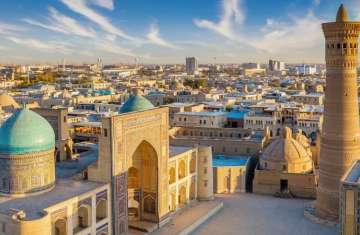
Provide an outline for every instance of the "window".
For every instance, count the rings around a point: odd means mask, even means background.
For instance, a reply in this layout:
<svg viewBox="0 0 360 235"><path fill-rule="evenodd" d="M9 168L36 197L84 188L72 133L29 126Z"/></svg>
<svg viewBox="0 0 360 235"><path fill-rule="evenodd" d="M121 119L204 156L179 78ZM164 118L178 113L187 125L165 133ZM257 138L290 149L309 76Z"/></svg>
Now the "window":
<svg viewBox="0 0 360 235"><path fill-rule="evenodd" d="M2 225L2 233L6 234L6 223L3 222Z"/></svg>
<svg viewBox="0 0 360 235"><path fill-rule="evenodd" d="M207 167L205 167L204 170L204 174L207 174Z"/></svg>
<svg viewBox="0 0 360 235"><path fill-rule="evenodd" d="M3 189L7 189L7 184L8 186L7 181L8 183L7 179L8 178L3 178L2 181L2 187Z"/></svg>
<svg viewBox="0 0 360 235"><path fill-rule="evenodd" d="M104 137L107 137L107 130L108 129L104 128Z"/></svg>
<svg viewBox="0 0 360 235"><path fill-rule="evenodd" d="M286 165L283 165L283 171L286 171L287 168Z"/></svg>
<svg viewBox="0 0 360 235"><path fill-rule="evenodd" d="M343 48L347 48L347 44L345 42L343 45Z"/></svg>
<svg viewBox="0 0 360 235"><path fill-rule="evenodd" d="M204 180L204 186L207 187L208 185L208 180Z"/></svg>

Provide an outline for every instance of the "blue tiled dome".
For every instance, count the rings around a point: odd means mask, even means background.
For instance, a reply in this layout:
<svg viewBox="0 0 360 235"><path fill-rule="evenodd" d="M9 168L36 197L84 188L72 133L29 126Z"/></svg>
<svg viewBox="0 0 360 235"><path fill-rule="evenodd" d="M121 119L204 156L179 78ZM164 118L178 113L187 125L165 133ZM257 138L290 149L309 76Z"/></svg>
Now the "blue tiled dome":
<svg viewBox="0 0 360 235"><path fill-rule="evenodd" d="M36 113L30 110L26 109L20 109L15 112L8 120L6 120L0 128L0 153L11 154L21 154L44 151L49 150L55 148L55 135L53 129L46 119L45 119Z"/></svg>
<svg viewBox="0 0 360 235"><path fill-rule="evenodd" d="M154 108L154 107L150 101L140 95L136 94L138 95L131 95L129 99L124 103L120 110L120 113L126 113L130 112L141 111L149 109Z"/></svg>

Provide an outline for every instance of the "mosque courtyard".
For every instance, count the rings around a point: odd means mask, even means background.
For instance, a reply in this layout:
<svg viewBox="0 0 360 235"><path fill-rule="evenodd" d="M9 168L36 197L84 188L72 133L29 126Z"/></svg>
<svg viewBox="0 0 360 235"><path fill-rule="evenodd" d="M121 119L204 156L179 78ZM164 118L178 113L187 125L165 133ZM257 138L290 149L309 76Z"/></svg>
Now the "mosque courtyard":
<svg viewBox="0 0 360 235"><path fill-rule="evenodd" d="M297 199L285 199L262 195L242 193L238 194L216 195L224 204L223 209L217 214L198 228L192 235L224 234L229 235L272 235L276 234L287 235L333 235L337 234L338 227L334 227L316 224L304 218L303 213L304 205L310 202L309 200Z"/></svg>

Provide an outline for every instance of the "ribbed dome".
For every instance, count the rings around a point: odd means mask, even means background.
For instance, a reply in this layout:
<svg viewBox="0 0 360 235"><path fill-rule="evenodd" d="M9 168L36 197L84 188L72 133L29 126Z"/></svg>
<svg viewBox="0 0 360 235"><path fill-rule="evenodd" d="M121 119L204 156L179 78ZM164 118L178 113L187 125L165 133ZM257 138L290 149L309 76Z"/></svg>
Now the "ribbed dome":
<svg viewBox="0 0 360 235"><path fill-rule="evenodd" d="M267 147L265 149L261 157L260 162L262 168L268 170L274 170L291 173L296 173L307 172L312 171L312 161L311 156L304 146L292 137L292 134L290 129L286 127L282 136L275 140Z"/></svg>
<svg viewBox="0 0 360 235"><path fill-rule="evenodd" d="M45 119L36 113L27 109L20 109L15 112L11 117L4 122L0 129L0 153L9 154L20 154L44 151L49 150L55 148L55 135L53 129L46 119Z"/></svg>
<svg viewBox="0 0 360 235"><path fill-rule="evenodd" d="M5 93L1 93L0 96L0 106L4 107L13 106L13 108L19 108L19 104L13 99L13 97Z"/></svg>
<svg viewBox="0 0 360 235"><path fill-rule="evenodd" d="M153 104L150 101L138 94L134 94L136 95L131 95L129 99L124 103L120 110L120 113L126 113L130 112L141 111L149 109L154 108Z"/></svg>

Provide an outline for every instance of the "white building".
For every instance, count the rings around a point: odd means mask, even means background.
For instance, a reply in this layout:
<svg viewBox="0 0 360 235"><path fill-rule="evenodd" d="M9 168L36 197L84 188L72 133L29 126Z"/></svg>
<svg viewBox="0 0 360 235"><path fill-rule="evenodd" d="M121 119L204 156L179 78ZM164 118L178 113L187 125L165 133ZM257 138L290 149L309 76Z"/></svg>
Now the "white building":
<svg viewBox="0 0 360 235"><path fill-rule="evenodd" d="M317 70L316 65L312 66L313 65L309 65L303 64L304 65L296 66L295 68L298 74L305 75L311 75L316 74Z"/></svg>
<svg viewBox="0 0 360 235"><path fill-rule="evenodd" d="M223 112L180 112L174 114L174 125L176 126L191 127L198 127L217 128L223 128L226 122L226 114Z"/></svg>

